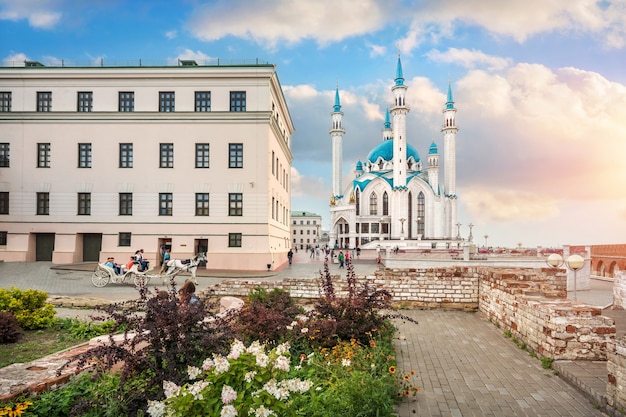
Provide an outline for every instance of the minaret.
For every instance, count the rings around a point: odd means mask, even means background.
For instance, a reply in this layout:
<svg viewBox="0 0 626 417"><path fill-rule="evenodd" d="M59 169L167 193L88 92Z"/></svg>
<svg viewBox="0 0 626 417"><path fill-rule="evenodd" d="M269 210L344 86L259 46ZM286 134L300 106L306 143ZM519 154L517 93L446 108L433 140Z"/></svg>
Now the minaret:
<svg viewBox="0 0 626 417"><path fill-rule="evenodd" d="M439 172L440 168L438 148L433 138L433 141L429 149L428 156L428 165L427 170L428 176L428 180L435 195L439 195Z"/></svg>
<svg viewBox="0 0 626 417"><path fill-rule="evenodd" d="M384 126L383 133L383 140L392 140L393 138L393 133L392 131L390 117L389 108L386 109L386 110Z"/></svg>
<svg viewBox="0 0 626 417"><path fill-rule="evenodd" d="M457 207L456 184L456 134L459 130L455 122L456 111L452 95L451 85L449 83L446 104L443 111L444 117L444 124L441 130L444 135L444 193L449 202L447 220L445 227L448 237L454 237L453 227L457 222Z"/></svg>
<svg viewBox="0 0 626 417"><path fill-rule="evenodd" d="M338 198L342 197L341 179L342 177L342 142L345 131L342 124L343 112L341 112L341 108L338 87L336 87L335 102L331 115L332 125L329 131L332 139L332 189L333 197Z"/></svg>
<svg viewBox="0 0 626 417"><path fill-rule="evenodd" d="M390 111L393 118L393 185L394 189L406 189L406 172L407 168L406 159L406 116L410 109L406 106L405 99L407 87L404 84L401 62L399 54L398 57L395 85L391 88L395 98L394 105Z"/></svg>

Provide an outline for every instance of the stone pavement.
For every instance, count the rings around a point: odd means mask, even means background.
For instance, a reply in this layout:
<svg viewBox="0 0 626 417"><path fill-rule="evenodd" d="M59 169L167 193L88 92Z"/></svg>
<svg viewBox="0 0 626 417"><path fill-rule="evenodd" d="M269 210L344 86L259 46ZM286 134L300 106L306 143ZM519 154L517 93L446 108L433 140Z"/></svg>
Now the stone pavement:
<svg viewBox="0 0 626 417"><path fill-rule="evenodd" d="M416 402L406 401L398 409L400 417L425 416L604 416L598 408L606 391L606 362L566 361L557 373L543 369L539 360L531 357L503 335L502 331L476 313L451 312L434 310L404 310L399 312L418 319L419 324L399 323L399 339L396 345L398 356L398 372L416 370L415 383L421 388ZM132 285L110 284L102 288L93 287L90 280L93 264L51 268L51 263L0 263L0 287L34 288L43 290L65 302L65 306L56 308L59 317L87 317L94 311L67 307L85 305L85 300L93 304L134 299L138 295ZM300 250L294 257L294 264L277 271L253 273L230 271L198 271L199 289L229 279L277 280L287 277L317 277L323 266L323 259L313 259ZM38 363L15 365L0 369L0 399L10 382L23 385L34 384L42 385L42 380L62 363L64 353L41 359ZM592 280L592 290L576 292L577 300L606 308L612 301L612 283ZM376 270L375 253L363 251L361 258L355 262L355 272L359 275L368 275ZM624 313L605 309L605 315L615 317L619 333L626 324ZM336 265L329 265L333 274L346 273ZM150 282L150 287L162 287L162 282Z"/></svg>

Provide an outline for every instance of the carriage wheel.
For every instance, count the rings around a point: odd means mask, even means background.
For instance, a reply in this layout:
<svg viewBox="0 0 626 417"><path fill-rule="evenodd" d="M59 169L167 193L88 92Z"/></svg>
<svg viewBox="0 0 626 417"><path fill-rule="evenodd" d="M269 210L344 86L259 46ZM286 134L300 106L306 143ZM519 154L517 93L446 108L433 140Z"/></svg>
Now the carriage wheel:
<svg viewBox="0 0 626 417"><path fill-rule="evenodd" d="M146 286L150 283L149 282L150 277L146 275L133 274L133 280L134 284L136 287L140 287L142 279L144 281L144 285Z"/></svg>
<svg viewBox="0 0 626 417"><path fill-rule="evenodd" d="M99 287L103 287L107 285L109 281L110 277L108 273L107 272L100 269L97 269L92 275L92 282L94 286Z"/></svg>

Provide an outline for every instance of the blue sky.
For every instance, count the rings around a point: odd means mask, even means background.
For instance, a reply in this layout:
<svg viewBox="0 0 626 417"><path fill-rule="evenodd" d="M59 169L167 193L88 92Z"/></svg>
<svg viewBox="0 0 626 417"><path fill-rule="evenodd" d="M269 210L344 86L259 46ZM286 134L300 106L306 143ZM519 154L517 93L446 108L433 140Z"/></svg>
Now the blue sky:
<svg viewBox="0 0 626 417"><path fill-rule="evenodd" d="M293 138L292 209L318 212L328 230L331 179L329 126L336 84L340 86L345 131L343 159L344 182L347 186L354 164L382 140L383 115L390 102L397 55L401 53L409 107L407 139L424 158L433 139L442 151L441 123L447 85L452 85L460 130L457 136L457 191L460 203L461 234L467 236L471 222L476 243L509 246L626 243L626 7L626 0L524 0L407 1L393 0L182 0L0 0L0 57L5 65L21 65L25 59L44 61L160 61L181 59L258 59L275 63L296 128Z"/></svg>

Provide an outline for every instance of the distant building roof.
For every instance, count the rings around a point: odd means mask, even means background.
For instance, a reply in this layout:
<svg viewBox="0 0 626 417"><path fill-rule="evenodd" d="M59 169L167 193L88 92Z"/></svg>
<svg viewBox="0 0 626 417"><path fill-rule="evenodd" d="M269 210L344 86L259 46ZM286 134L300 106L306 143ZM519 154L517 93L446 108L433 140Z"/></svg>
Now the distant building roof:
<svg viewBox="0 0 626 417"><path fill-rule="evenodd" d="M292 211L291 214L292 217L321 217L321 215L315 213L304 211Z"/></svg>

